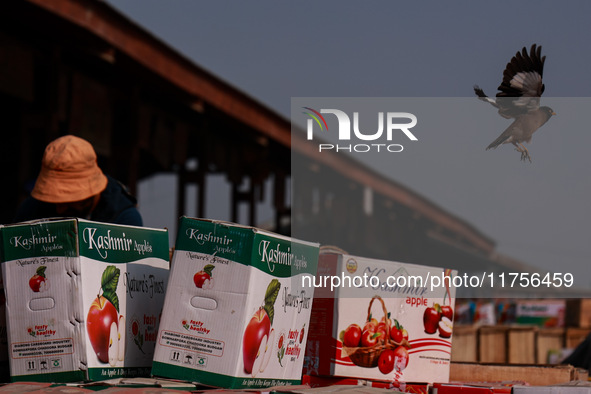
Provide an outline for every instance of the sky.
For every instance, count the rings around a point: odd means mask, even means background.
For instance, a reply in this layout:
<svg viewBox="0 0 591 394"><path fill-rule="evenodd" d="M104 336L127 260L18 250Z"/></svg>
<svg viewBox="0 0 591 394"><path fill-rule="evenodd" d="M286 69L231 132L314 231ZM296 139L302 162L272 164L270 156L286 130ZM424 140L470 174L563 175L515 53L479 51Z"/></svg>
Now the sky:
<svg viewBox="0 0 591 394"><path fill-rule="evenodd" d="M339 97L390 97L406 99L429 113L416 126L420 144L411 145L404 155L361 158L364 162L466 221L497 242L497 251L544 269L574 272L586 287L591 283L584 275L590 261L591 183L589 175L591 138L585 118L591 107L590 51L587 38L591 37L591 3L586 1L373 1L369 2L342 0L284 2L270 1L247 2L170 0L107 0L116 9L197 64L289 119L292 98ZM521 163L517 152L506 145L490 152L483 149L509 125L492 107L474 99L472 86L477 83L492 97L501 81L503 68L517 50L535 43L542 45L542 54L547 56L544 73L546 89L542 100L559 114L538 131L528 146L534 163ZM150 226L150 211L156 210L163 188L147 181L140 191L141 211ZM220 179L211 181L213 186L225 187ZM172 184L173 180L164 177L158 181ZM174 218L174 209L166 216Z"/></svg>

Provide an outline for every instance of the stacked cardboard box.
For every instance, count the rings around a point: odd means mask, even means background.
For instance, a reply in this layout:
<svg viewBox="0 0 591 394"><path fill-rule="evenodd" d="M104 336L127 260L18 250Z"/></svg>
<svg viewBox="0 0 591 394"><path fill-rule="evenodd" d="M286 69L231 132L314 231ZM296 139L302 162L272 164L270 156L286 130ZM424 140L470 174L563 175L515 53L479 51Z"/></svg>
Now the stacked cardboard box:
<svg viewBox="0 0 591 394"><path fill-rule="evenodd" d="M476 362L479 360L478 353L478 327L474 325L456 325L454 328L454 338L451 353L451 360L459 362Z"/></svg>
<svg viewBox="0 0 591 394"><path fill-rule="evenodd" d="M312 278L316 273L318 257L318 244L300 241L259 229L231 223L183 217L180 222L166 299L155 351L152 372L155 376L193 381L208 385L230 388L254 388L300 384L306 339L310 330L309 321L313 298L314 288L303 284L305 277Z"/></svg>
<svg viewBox="0 0 591 394"><path fill-rule="evenodd" d="M462 363L452 362L450 370L450 381L463 382L472 382L476 381L485 382L514 381L521 381L533 386L545 386L580 380L586 380L588 377L588 371L575 368L569 365L557 366L534 366L522 365L488 364Z"/></svg>
<svg viewBox="0 0 591 394"><path fill-rule="evenodd" d="M567 326L565 334L565 347L568 351L574 349L591 334L591 299L572 299L567 301L566 322Z"/></svg>
<svg viewBox="0 0 591 394"><path fill-rule="evenodd" d="M56 219L5 226L2 231L2 272L5 287L8 334L8 351L12 381L33 381L62 382L88 380L103 380L117 377L149 375L155 341L168 279L168 231L137 227L112 225L76 219Z"/></svg>
<svg viewBox="0 0 591 394"><path fill-rule="evenodd" d="M535 342L536 328L529 326L484 326L479 329L478 333L479 353L479 357L478 361L486 363L527 364L534 364L536 351Z"/></svg>
<svg viewBox="0 0 591 394"><path fill-rule="evenodd" d="M559 351L565 347L565 328L543 328L538 330L536 337L536 362L539 364L552 364L550 357L551 354Z"/></svg>
<svg viewBox="0 0 591 394"><path fill-rule="evenodd" d="M582 328L591 329L591 299L571 299L566 301L566 325L569 327L575 327Z"/></svg>
<svg viewBox="0 0 591 394"><path fill-rule="evenodd" d="M456 325L454 329L454 342L452 346L452 361L461 362L472 362L510 364L550 364L549 354L559 351L570 344L578 344L591 330L585 329L543 328L532 326L513 325L507 326L500 325L479 327L472 325L466 326Z"/></svg>
<svg viewBox="0 0 591 394"><path fill-rule="evenodd" d="M456 276L456 271L390 261L372 259L340 253L321 253L319 261L317 283L326 278L338 278L341 283L332 290L329 285L318 288L311 317L310 336L306 353L306 372L313 375L347 377L380 381L429 382L447 382L449 378L449 368L453 334L452 320L456 289L444 280ZM428 277L440 279L439 286L431 286Z"/></svg>

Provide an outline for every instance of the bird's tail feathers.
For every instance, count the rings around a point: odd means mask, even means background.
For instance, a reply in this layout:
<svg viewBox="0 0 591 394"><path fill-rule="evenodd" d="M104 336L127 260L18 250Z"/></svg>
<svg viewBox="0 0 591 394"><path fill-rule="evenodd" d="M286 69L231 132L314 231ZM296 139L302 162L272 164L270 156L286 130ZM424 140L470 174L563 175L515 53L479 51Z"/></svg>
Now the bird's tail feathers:
<svg viewBox="0 0 591 394"><path fill-rule="evenodd" d="M494 149L506 141L506 140L510 137L502 134L501 136L500 136L487 146L486 150L493 149Z"/></svg>

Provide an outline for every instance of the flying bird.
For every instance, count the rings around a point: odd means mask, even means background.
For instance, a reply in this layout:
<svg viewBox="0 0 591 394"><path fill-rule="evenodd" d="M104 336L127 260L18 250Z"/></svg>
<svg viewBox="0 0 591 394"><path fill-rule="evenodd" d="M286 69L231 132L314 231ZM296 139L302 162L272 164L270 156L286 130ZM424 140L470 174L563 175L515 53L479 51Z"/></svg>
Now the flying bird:
<svg viewBox="0 0 591 394"><path fill-rule="evenodd" d="M533 44L528 53L525 47L513 57L506 67L503 73L503 80L498 89L496 100L488 97L478 85L474 85L474 90L479 99L489 103L498 109L498 113L505 119L515 119L508 128L485 149L488 150L497 146L510 143L514 145L517 151L521 153L521 160L531 162L531 156L523 143L531 141L533 133L546 123L555 112L547 106L540 106L540 98L545 88L542 79L545 56L541 57L541 47Z"/></svg>

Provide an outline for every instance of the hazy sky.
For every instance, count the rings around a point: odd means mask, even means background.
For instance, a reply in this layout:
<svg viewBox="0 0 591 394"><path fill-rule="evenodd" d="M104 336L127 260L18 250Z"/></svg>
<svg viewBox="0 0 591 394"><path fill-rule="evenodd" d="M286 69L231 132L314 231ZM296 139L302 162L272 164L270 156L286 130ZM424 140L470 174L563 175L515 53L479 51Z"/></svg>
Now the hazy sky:
<svg viewBox="0 0 591 394"><path fill-rule="evenodd" d="M584 274L590 261L591 185L589 174L591 137L585 120L591 110L590 48L588 42L591 32L591 3L587 1L370 1L308 1L286 2L268 1L240 2L214 1L108 0L111 4L134 21L201 66L289 119L291 97L373 97L426 98L430 107L442 109L439 116L417 126L421 144L412 147L404 156L381 158L382 162L368 163L473 225L497 242L499 251L534 265L558 271ZM483 150L510 123L496 115L493 108L473 98L472 86L477 83L491 96L501 81L503 68L516 51L534 43L540 44L546 59L544 104L551 105L557 113L534 137L529 147L533 164L520 162L518 153L506 145L492 151ZM147 187L155 197L160 189L152 185ZM159 198L154 197L145 203L155 207Z"/></svg>

